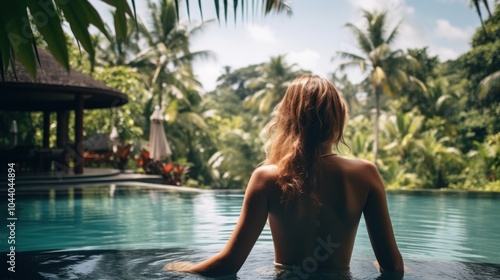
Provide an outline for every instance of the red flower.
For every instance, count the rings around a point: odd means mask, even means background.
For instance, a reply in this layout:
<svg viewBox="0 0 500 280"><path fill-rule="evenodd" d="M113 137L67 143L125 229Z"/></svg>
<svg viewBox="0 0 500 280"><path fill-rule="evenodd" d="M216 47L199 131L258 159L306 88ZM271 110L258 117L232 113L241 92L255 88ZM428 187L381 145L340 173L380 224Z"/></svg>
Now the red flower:
<svg viewBox="0 0 500 280"><path fill-rule="evenodd" d="M164 164L163 167L163 172L166 173L170 173L171 170L175 168L174 164L171 162L167 163L169 164Z"/></svg>

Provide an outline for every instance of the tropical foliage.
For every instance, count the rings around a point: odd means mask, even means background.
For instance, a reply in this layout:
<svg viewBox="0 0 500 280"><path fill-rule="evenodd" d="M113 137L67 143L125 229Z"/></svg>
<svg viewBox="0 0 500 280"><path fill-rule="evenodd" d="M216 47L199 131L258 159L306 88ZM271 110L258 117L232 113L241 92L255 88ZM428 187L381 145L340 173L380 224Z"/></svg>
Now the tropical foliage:
<svg viewBox="0 0 500 280"><path fill-rule="evenodd" d="M40 35L43 39L43 43L57 61L68 70L70 61L69 50L62 27L65 21L69 24L71 32L78 44L88 53L90 62L94 66L95 56L95 45L90 32L91 25L106 37L111 39L109 31L100 15L94 6L89 0L75 1L66 0L48 1L41 1L33 0L19 1L1 0L0 5L5 8L0 9L0 73L3 79L5 72L14 59L18 59L30 74L36 79L37 44L36 35ZM264 14L272 12L286 12L291 14L291 7L288 1L280 0L268 0L256 1L234 0L232 4L225 0L221 6L218 0L214 0L214 6L218 20L223 12L226 22L229 9L234 8L234 20L236 21L238 9L241 9L241 17L248 13L249 8L255 15L257 9L261 8ZM126 41L129 36L127 29L127 18L135 17L135 0L130 0L133 8L133 12L127 0L100 0L104 3L113 7L114 26L116 42ZM161 19L170 21L179 19L179 0L171 0L171 5L176 8ZM198 1L199 11L203 19L203 14L201 1ZM189 1L186 1L187 14L190 15Z"/></svg>
<svg viewBox="0 0 500 280"><path fill-rule="evenodd" d="M90 62L93 66L95 55L95 49L89 29L91 25L108 38L109 34L100 15L92 4L88 1L38 1L34 0L22 1L15 1L1 0L1 6L8 7L0 10L0 60L1 64L0 71L3 80L3 74L14 59L17 58L31 75L36 78L36 59L37 55L36 48L37 44L35 34L40 34L46 47L60 64L69 70L69 50L62 26L63 20L68 23L76 41L89 55ZM102 1L114 7L115 25L118 36L123 35L119 30L125 26L126 17L134 17L127 0Z"/></svg>
<svg viewBox="0 0 500 280"><path fill-rule="evenodd" d="M206 25L192 26L178 18L178 4L172 0L149 1L150 12L145 22L121 16L118 23L125 21L124 28L103 26L101 35L90 38L97 49L82 60L76 44L68 44L68 65L126 93L131 101L125 106L110 110L86 111L85 122L86 136L102 131L109 132L113 126L118 127L122 144L133 143L132 154L136 154L137 160L128 162L127 168L143 167L148 172L162 173L169 182L183 180L186 185L215 188L244 188L253 170L264 158L265 127L273 109L282 97L291 79L310 72L288 62L284 54L258 64L235 69L224 67L215 91L205 92L193 73L193 60L210 58L210 51L191 52L190 41ZM342 148L339 152L347 156L375 161L388 188L406 188L500 190L500 108L499 104L500 34L500 6L496 5L488 16L481 15L484 26L479 27L471 39L471 49L457 59L442 62L426 48L402 50L393 48L400 25L389 28L388 14L375 11L363 11L363 19L366 25L362 28L349 23L345 26L354 33L359 49L341 53L335 57L341 66L329 77L348 101L351 115L345 131L349 148ZM155 105L160 105L167 120L164 125L173 153L171 158L176 164L150 162L141 150L147 143L150 116ZM6 132L12 119L16 118L22 134L19 141L40 146L42 116L38 113L17 113L0 119L2 139L8 139ZM224 6L216 7L218 16L227 21L227 7L238 9L256 9L245 1L233 6L224 1ZM342 70L355 66L367 75L358 85L350 81ZM265 12L284 10L288 1L262 1Z"/></svg>

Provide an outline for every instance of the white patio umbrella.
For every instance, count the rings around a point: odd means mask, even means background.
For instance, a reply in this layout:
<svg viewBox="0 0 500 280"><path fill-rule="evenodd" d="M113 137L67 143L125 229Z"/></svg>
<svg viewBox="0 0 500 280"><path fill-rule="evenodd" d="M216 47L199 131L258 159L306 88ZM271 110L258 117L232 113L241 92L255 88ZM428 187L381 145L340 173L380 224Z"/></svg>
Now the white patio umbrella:
<svg viewBox="0 0 500 280"><path fill-rule="evenodd" d="M109 138L113 145L113 152L116 153L118 148L117 146L119 143L119 134L116 126L113 126L112 129L111 133Z"/></svg>
<svg viewBox="0 0 500 280"><path fill-rule="evenodd" d="M172 155L172 153L167 140L163 126L164 118L162 114L159 106L157 104L153 113L150 118L151 122L150 129L149 142L149 146L150 158L156 161L160 161Z"/></svg>

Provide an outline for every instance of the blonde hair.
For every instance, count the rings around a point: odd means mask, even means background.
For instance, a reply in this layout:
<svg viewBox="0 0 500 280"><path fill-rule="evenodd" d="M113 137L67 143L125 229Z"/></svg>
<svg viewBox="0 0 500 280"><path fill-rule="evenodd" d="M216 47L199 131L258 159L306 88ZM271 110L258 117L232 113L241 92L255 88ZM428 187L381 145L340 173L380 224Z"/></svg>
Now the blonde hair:
<svg viewBox="0 0 500 280"><path fill-rule="evenodd" d="M281 187L283 195L282 200L286 205L295 198L303 194L309 195L315 205L322 206L316 193L315 180L318 162L321 156L321 144L332 144L337 147L339 143L346 145L343 136L344 125L347 119L348 109L346 102L330 81L317 75L305 75L295 79L288 88L282 100L273 111L274 116L267 128L269 139L266 144L266 159L263 164L272 164L277 166L278 177L277 182Z"/></svg>

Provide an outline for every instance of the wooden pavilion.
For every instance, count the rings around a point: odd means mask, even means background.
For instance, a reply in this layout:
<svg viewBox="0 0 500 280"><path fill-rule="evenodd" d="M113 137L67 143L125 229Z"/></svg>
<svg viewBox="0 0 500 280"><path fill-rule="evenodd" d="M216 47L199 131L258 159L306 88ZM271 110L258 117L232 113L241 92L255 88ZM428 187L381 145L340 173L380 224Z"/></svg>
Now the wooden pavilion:
<svg viewBox="0 0 500 280"><path fill-rule="evenodd" d="M56 148L68 148L69 110L75 110L75 120L74 125L75 129L74 142L71 146L74 152L74 174L83 174L83 121L84 109L110 108L125 105L128 101L127 96L121 92L93 79L89 76L73 70L67 71L46 50L38 49L40 63L37 68L36 82L32 78L20 63L16 61L15 66L11 66L5 74L4 81L0 80L0 111L43 111L43 149L50 151L49 143L50 125L50 114L57 113L57 132Z"/></svg>

